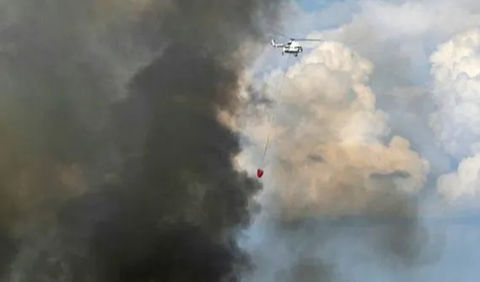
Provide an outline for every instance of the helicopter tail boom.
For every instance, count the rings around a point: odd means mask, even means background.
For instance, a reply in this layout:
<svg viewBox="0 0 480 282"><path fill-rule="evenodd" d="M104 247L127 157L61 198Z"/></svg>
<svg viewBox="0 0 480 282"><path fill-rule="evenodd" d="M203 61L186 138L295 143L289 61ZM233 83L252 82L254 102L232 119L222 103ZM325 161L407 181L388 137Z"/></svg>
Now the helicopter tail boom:
<svg viewBox="0 0 480 282"><path fill-rule="evenodd" d="M275 48L279 48L285 46L282 44L277 44L272 38L271 43L271 45Z"/></svg>

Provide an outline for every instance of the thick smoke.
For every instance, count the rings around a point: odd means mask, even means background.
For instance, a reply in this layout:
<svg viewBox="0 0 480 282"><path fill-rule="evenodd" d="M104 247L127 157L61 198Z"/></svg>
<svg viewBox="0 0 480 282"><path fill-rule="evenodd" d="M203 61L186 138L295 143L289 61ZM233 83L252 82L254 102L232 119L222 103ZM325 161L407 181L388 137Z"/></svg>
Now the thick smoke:
<svg viewBox="0 0 480 282"><path fill-rule="evenodd" d="M261 186L232 165L232 159L240 150L236 134L219 120L219 112L234 114L237 105L236 96L243 69L248 65L246 46L262 37L261 27L274 22L277 8L275 1L111 1L28 1L2 2L1 63L2 83L0 127L2 156L0 166L1 184L0 271L6 281L218 281L236 276L236 265L245 261L232 239L237 229L248 223L247 201Z"/></svg>

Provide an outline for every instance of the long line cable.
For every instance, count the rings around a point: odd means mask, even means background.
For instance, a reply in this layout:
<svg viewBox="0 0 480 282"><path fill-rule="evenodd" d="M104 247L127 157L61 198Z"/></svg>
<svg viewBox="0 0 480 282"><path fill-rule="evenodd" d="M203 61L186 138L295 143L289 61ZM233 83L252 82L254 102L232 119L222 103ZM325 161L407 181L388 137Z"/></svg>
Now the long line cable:
<svg viewBox="0 0 480 282"><path fill-rule="evenodd" d="M263 167L267 152L270 140L271 134L271 128L269 128L268 131L267 138L265 143L264 150L261 162L261 166L259 167ZM278 93L278 97L281 97L284 83L285 81L286 74L287 72L285 67L285 70L283 74L282 80L278 90L276 92ZM272 120L273 116L273 113L271 113L267 116L269 116L268 120L268 124L270 124ZM288 67L288 66L290 59L290 55L287 54L286 66Z"/></svg>

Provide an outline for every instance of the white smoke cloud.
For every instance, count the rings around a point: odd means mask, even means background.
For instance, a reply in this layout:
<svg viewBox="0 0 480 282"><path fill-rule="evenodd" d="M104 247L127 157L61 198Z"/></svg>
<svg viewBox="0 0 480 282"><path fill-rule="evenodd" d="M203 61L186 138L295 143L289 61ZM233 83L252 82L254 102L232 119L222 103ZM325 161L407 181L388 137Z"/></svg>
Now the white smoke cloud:
<svg viewBox="0 0 480 282"><path fill-rule="evenodd" d="M273 112L273 127L284 129L273 136L269 144L270 154L266 156L271 165L266 172L274 178L267 178L273 181L282 203L288 206L289 211L296 207L303 208L309 207L330 213L357 213L371 204L371 194L376 189L392 189L392 187L381 187L378 175L401 174L405 177L397 177L392 183L393 187L405 192L418 192L423 186L429 168L427 161L411 150L409 142L400 136L388 138L389 130L386 114L378 109L375 104L375 95L368 85L373 66L371 62L352 51L341 43L325 42L290 68L285 75L285 82L282 75L274 77L270 83L271 97L276 100L276 108ZM246 128L253 136L259 131L256 127ZM269 126L259 122L259 126L265 129ZM278 86L283 84L283 88L278 91Z"/></svg>
<svg viewBox="0 0 480 282"><path fill-rule="evenodd" d="M442 176L438 179L438 188L440 193L450 201L461 199L478 199L480 195L480 156L479 152L480 124L480 99L478 95L480 88L480 29L475 28L459 34L439 46L436 52L431 55L432 73L434 80L434 88L433 97L438 106L438 110L432 115L431 122L439 141L450 154L460 161L457 172L453 172Z"/></svg>

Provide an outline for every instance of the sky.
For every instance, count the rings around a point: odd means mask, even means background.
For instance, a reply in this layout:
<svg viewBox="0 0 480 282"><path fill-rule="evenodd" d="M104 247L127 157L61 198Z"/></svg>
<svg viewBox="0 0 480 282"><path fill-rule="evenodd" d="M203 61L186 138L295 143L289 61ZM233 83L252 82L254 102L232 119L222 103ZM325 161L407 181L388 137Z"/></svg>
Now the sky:
<svg viewBox="0 0 480 282"><path fill-rule="evenodd" d="M266 172L263 178L264 191L257 197L263 208L250 230L243 235L242 242L251 253L259 268L244 281L398 281L477 281L480 258L480 153L477 140L480 135L480 102L477 89L480 70L480 5L477 1L429 0L408 1L404 0L304 1L286 5L283 30L271 32L299 38L323 38L324 43L304 45L310 48L298 58L285 58L272 49L266 49L251 71L259 90L245 94L246 108L241 125L248 141L238 161L253 174L256 167L263 167ZM266 159L261 158L268 134L270 138ZM268 105L260 103L258 97L271 101ZM299 266L304 276L294 273ZM304 277L309 270L313 275Z"/></svg>

